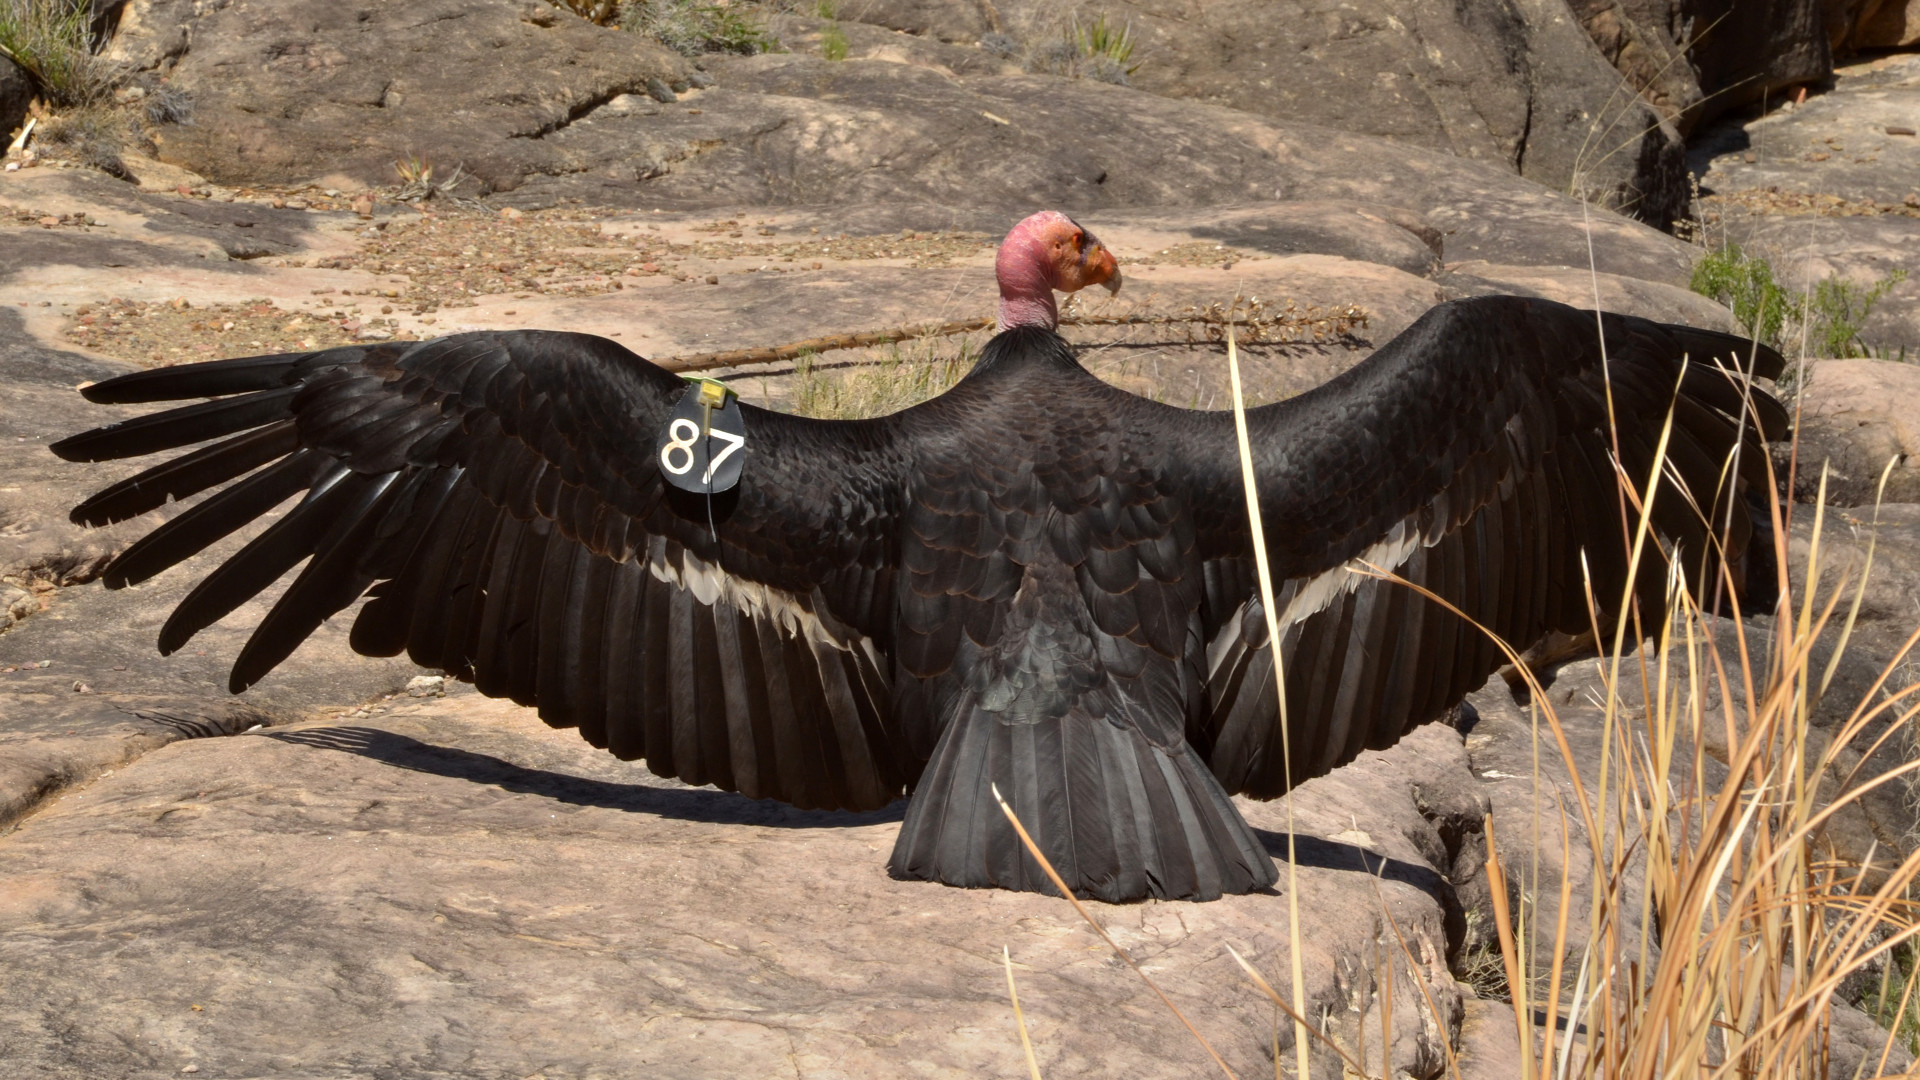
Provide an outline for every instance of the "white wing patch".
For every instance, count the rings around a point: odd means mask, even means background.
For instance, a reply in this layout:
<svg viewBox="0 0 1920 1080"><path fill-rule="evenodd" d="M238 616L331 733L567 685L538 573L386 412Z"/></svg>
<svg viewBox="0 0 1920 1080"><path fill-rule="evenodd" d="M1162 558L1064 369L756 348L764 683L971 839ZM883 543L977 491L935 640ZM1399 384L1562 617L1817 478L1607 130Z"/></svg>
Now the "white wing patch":
<svg viewBox="0 0 1920 1080"><path fill-rule="evenodd" d="M1418 548L1434 546L1446 534L1437 528L1431 538L1423 537L1409 517L1400 521L1385 536L1358 555L1329 570L1300 581L1290 600L1284 602L1277 621L1281 632L1323 610L1370 578L1369 566L1393 571L1407 561Z"/></svg>
<svg viewBox="0 0 1920 1080"><path fill-rule="evenodd" d="M1371 578L1368 566L1397 571L1419 548L1435 546L1447 533L1436 527L1430 536L1422 534L1414 516L1402 519L1380 540L1346 562L1314 576L1287 580L1281 585L1276 601L1280 609L1277 623L1283 640L1289 628L1321 612ZM1223 663L1237 654L1243 643L1244 622L1256 597L1251 597L1237 607L1208 644L1209 680L1217 676ZM1255 629L1257 637L1265 637L1263 627Z"/></svg>
<svg viewBox="0 0 1920 1080"><path fill-rule="evenodd" d="M700 604L711 607L723 602L757 621L771 621L783 634L844 652L861 652L876 673L884 673L889 669L882 662L872 640L834 620L831 625L817 614L814 603L788 591L726 573L723 567L707 563L663 537L651 537L646 554L646 567L656 580L690 592Z"/></svg>

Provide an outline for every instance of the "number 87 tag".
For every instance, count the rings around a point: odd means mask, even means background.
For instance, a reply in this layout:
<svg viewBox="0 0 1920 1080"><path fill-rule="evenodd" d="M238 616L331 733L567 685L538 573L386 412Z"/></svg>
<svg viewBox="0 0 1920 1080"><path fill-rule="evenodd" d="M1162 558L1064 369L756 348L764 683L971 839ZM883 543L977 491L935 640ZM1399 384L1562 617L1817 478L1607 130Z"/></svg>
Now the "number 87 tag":
<svg viewBox="0 0 1920 1080"><path fill-rule="evenodd" d="M746 442L745 421L736 396L716 380L693 380L672 411L657 443L656 460L666 481L681 489L703 495L727 491L738 483L744 463L741 452Z"/></svg>

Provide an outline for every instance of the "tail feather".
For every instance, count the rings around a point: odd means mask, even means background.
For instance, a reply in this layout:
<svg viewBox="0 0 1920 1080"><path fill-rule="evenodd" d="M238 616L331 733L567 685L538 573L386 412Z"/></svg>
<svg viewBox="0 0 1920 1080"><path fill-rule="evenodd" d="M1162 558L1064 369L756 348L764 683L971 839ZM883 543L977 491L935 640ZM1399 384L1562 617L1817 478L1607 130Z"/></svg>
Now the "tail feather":
<svg viewBox="0 0 1920 1080"><path fill-rule="evenodd" d="M1203 761L1188 745L1156 746L1134 728L1075 710L1059 720L1017 724L968 704L945 729L909 805L889 867L896 877L933 880L962 887L995 887L1052 893L1057 891L1008 823L992 793L995 786L1074 894L1117 903L1144 898L1206 900L1271 885L1278 879L1273 863Z"/></svg>

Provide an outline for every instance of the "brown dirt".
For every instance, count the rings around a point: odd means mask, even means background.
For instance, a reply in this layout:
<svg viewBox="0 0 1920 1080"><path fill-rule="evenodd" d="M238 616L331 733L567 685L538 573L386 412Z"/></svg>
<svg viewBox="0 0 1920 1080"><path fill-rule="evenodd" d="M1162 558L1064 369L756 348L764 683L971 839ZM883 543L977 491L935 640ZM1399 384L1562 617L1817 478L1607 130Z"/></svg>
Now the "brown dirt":
<svg viewBox="0 0 1920 1080"><path fill-rule="evenodd" d="M1751 189L1716 193L1701 200L1707 209L1706 217L1710 223L1716 220L1715 211L1736 209L1754 215L1801 216L1809 215L1839 217L1892 215L1920 218L1920 200L1910 195L1904 203L1879 202L1871 199L1849 200L1837 195L1764 189Z"/></svg>
<svg viewBox="0 0 1920 1080"><path fill-rule="evenodd" d="M149 366L240 355L303 351L374 339L414 340L415 335L385 327L385 315L395 309L380 296L367 301L365 306L383 314L364 313L360 303L343 295L335 300L330 289L311 311L290 311L262 298L241 303L194 306L185 297L166 302L145 303L117 298L79 307L64 332L67 340L96 352Z"/></svg>

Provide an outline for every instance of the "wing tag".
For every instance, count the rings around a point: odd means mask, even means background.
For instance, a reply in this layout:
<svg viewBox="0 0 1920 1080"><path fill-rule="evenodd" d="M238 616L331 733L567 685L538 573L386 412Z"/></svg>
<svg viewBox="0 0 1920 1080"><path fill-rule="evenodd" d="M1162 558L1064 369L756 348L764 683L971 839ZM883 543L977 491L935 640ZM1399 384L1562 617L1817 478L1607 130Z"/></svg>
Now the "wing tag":
<svg viewBox="0 0 1920 1080"><path fill-rule="evenodd" d="M666 480L674 486L693 493L712 494L726 491L737 485L743 469L746 428L736 395L718 380L690 379L688 388L676 404L659 438L656 459Z"/></svg>

